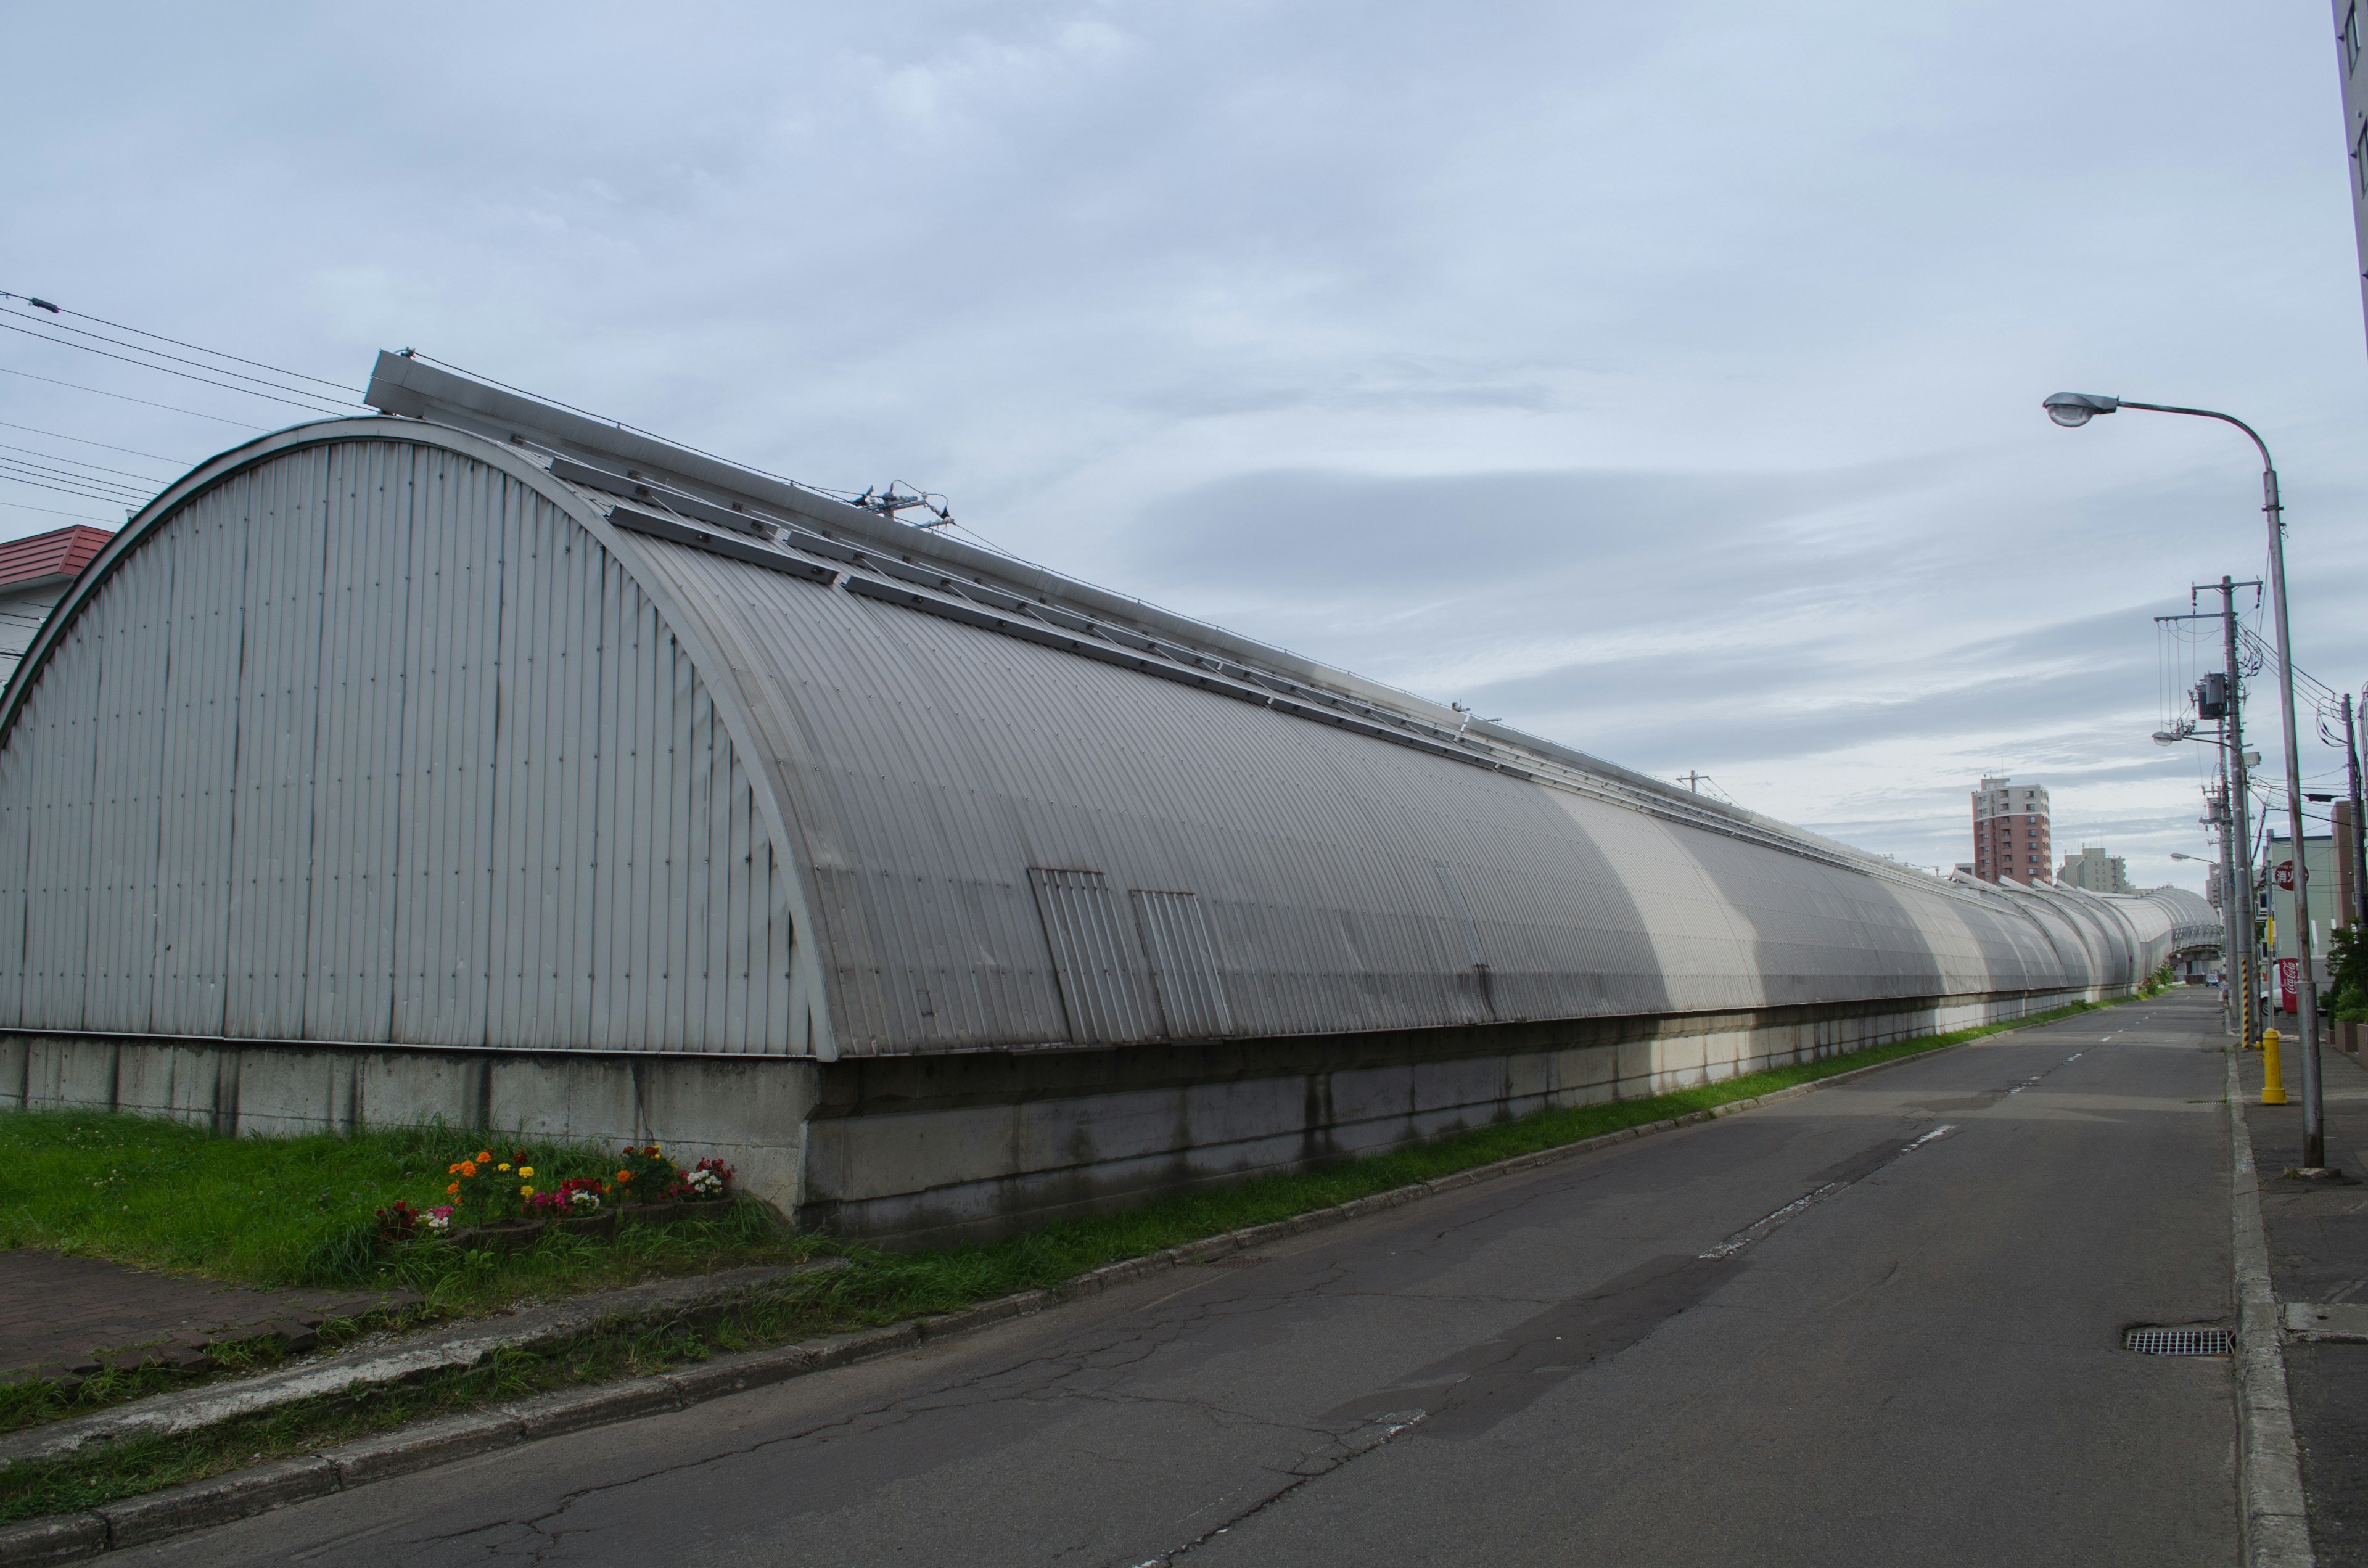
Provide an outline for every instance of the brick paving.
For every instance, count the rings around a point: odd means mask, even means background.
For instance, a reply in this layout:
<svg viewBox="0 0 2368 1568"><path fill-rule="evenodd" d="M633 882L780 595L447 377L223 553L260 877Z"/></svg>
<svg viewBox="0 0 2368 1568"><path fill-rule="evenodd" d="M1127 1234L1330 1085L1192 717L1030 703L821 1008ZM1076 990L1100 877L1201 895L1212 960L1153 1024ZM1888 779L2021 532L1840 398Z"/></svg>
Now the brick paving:
<svg viewBox="0 0 2368 1568"><path fill-rule="evenodd" d="M101 1260L63 1256L28 1249L0 1253L0 1379L15 1374L50 1375L70 1371L108 1352L175 1342L188 1346L263 1331L275 1324L315 1324L324 1315L349 1315L397 1299L320 1290L264 1291L186 1277L156 1273Z"/></svg>

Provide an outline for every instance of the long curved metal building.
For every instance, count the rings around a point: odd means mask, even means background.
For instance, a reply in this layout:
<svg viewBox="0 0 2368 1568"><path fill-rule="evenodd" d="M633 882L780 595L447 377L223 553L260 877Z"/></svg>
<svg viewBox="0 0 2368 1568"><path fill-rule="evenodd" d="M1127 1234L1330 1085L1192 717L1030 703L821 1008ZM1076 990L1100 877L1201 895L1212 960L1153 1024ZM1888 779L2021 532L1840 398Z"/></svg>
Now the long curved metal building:
<svg viewBox="0 0 2368 1568"><path fill-rule="evenodd" d="M2122 898L1948 882L734 465L393 355L380 358L367 417L299 426L221 454L159 494L74 584L0 700L0 1076L17 1104L109 1104L261 1131L438 1116L590 1137L655 1136L723 1153L781 1208L855 1232L943 1236L1381 1146L1543 1106L1644 1092L2125 990L2180 948L2217 943L2216 915L2183 892Z"/></svg>

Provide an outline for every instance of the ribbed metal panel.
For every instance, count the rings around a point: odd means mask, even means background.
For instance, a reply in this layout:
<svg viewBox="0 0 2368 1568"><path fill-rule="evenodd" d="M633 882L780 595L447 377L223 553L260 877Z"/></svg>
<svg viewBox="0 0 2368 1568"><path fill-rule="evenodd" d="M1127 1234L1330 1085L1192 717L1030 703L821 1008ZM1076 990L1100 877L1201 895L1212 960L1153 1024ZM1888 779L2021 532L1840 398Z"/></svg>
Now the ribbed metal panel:
<svg viewBox="0 0 2368 1568"><path fill-rule="evenodd" d="M1197 894L1137 889L1133 896L1167 1037L1178 1040L1221 1037L1234 1032L1212 936Z"/></svg>
<svg viewBox="0 0 2368 1568"><path fill-rule="evenodd" d="M1907 884L1341 732L842 591L654 541L645 567L717 617L754 654L734 674L749 705L773 721L810 857L843 1051L1034 1043L1079 1038L1127 1038L1163 1020L1076 994L1053 902L1022 879L1027 867L1098 871L1114 908L1140 892L1192 894L1209 925L1234 1032L1273 1035L1869 999L2086 983L2087 956L2069 970L2033 918L1978 892ZM1116 967L1147 978L1157 967L1146 955Z"/></svg>
<svg viewBox="0 0 2368 1568"><path fill-rule="evenodd" d="M325 449L297 453L259 472L249 513L236 733L237 784L226 939L230 955L222 1032L245 1038L290 1039L304 1035L322 676L324 576L330 458Z"/></svg>
<svg viewBox="0 0 2368 1568"><path fill-rule="evenodd" d="M170 562L161 555L143 565L138 581L112 584L63 634L49 666L53 676L29 691L9 750L29 765L10 771L11 804L28 822L28 869L27 879L21 1023L79 1028L91 962L91 913L94 902L94 825L101 816L97 766L102 710L94 696L102 691L101 655L122 618L126 598L170 594ZM168 602L152 613L169 614Z"/></svg>
<svg viewBox="0 0 2368 1568"><path fill-rule="evenodd" d="M318 665L312 860L307 892L304 1034L310 1039L355 1040L393 1039L397 845L405 678L402 655L410 612L413 446L389 442L358 442L327 448L328 505L323 548L323 622Z"/></svg>
<svg viewBox="0 0 2368 1568"><path fill-rule="evenodd" d="M756 808L755 789L691 661L617 561L547 495L464 455L404 441L356 441L287 452L201 489L145 534L74 619L35 680L0 760L0 936L22 952L0 989L10 1026L265 1038L782 1053L797 1049L788 875Z"/></svg>
<svg viewBox="0 0 2368 1568"><path fill-rule="evenodd" d="M67 824L62 858L81 881L59 911L66 917L45 966L54 984L38 1021L100 1030L145 1031L150 1026L153 984L158 972L159 833L166 810L163 751L169 709L166 683L168 651L176 628L175 586L182 565L177 540L114 581L83 622L96 621L97 690L78 702L88 722L87 782L74 781L89 814ZM37 903L32 916L45 926L50 909Z"/></svg>
<svg viewBox="0 0 2368 1568"><path fill-rule="evenodd" d="M1157 1038L1159 1031L1149 1014L1141 966L1105 877L1095 871L1030 868L1029 873L1059 983L1071 1040L1080 1044L1125 1043Z"/></svg>
<svg viewBox="0 0 2368 1568"><path fill-rule="evenodd" d="M696 530L657 517L622 535L602 529L586 495L489 449L394 426L232 469L139 534L51 640L0 756L0 950L24 959L0 983L0 1019L27 1026L533 1047L859 1054L1395 1029L2125 984L2193 921L2166 903L1928 884L1756 821L1638 805L1618 790L1531 778L1326 723L1256 699L1237 670L1203 690L1190 655L1170 650L1165 677L914 606L902 586L858 593L738 535L725 550L680 543ZM832 1036L813 1040L808 1019L826 1003Z"/></svg>
<svg viewBox="0 0 2368 1568"><path fill-rule="evenodd" d="M160 676L165 688L160 774L161 824L154 876L156 915L154 953L127 955L129 971L153 975L146 1026L157 1032L210 1036L223 1030L227 972L233 806L237 748L247 542L258 476L242 473L193 505L174 531L175 576L170 631Z"/></svg>

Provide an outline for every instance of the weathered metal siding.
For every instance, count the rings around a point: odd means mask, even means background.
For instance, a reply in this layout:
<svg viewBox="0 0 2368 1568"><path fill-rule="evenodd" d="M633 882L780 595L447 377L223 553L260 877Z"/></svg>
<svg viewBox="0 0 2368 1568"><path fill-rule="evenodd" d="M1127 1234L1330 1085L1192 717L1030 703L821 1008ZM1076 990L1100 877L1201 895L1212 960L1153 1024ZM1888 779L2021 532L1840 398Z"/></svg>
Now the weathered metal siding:
<svg viewBox="0 0 2368 1568"><path fill-rule="evenodd" d="M199 491L142 536L63 631L0 752L0 930L20 933L0 1024L27 1028L460 1045L583 1046L782 1054L792 1050L787 877L755 807L753 788L697 671L620 565L550 498L484 464L430 445L370 440L287 451Z"/></svg>
<svg viewBox="0 0 2368 1568"><path fill-rule="evenodd" d="M1204 1018L1178 1029L1156 1005L1157 939L1127 907L1148 894L1190 895L1205 918L1227 1032L1258 1037L2089 985L2093 960L1996 895L1873 875L1355 734L682 546L635 538L635 565L712 618L734 648L732 678L771 737L809 859L840 1051L855 1054L1201 1036Z"/></svg>

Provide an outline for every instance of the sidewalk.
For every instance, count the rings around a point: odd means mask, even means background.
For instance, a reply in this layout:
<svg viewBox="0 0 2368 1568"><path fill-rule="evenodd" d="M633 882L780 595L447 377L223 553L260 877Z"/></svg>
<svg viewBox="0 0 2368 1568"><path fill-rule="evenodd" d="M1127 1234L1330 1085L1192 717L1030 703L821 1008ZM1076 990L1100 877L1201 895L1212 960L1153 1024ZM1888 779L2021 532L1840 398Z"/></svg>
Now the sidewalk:
<svg viewBox="0 0 2368 1568"><path fill-rule="evenodd" d="M22 1376L70 1377L95 1370L99 1358L128 1367L144 1358L191 1370L203 1369L207 1344L277 1332L295 1348L310 1348L306 1337L324 1319L416 1303L416 1296L316 1290L261 1291L195 1278L157 1273L97 1259L68 1257L28 1249L0 1253L0 1381ZM159 1347L144 1357L132 1347Z"/></svg>
<svg viewBox="0 0 2368 1568"><path fill-rule="evenodd" d="M2288 1335L2285 1357L2317 1561L2321 1565L2368 1565L2368 1071L2354 1057L2326 1045L2321 1053L2325 1085L2326 1163L2351 1179L2337 1186L2283 1179L2278 1173L2303 1163L2298 1063L2290 1052L2283 1069L2290 1103L2281 1108L2259 1105L2262 1071L2260 1052L2244 1052L2240 1061L2247 1123L2255 1146L2272 1279L2291 1325L2318 1324L2304 1332L2360 1333L2354 1343ZM2323 1315L2295 1309L2350 1305L2351 1312Z"/></svg>

